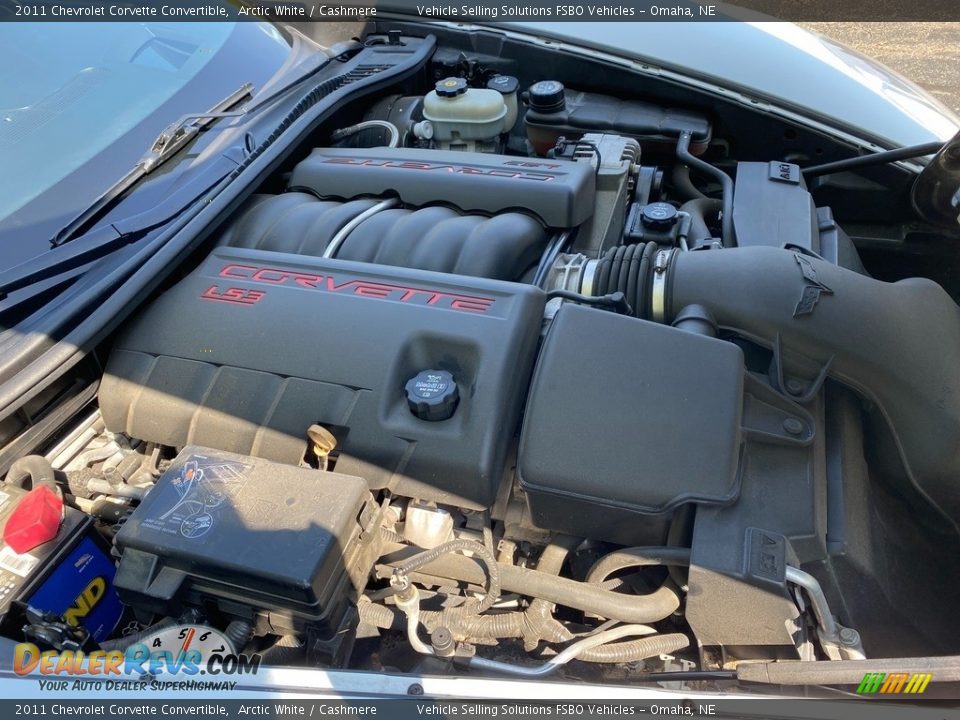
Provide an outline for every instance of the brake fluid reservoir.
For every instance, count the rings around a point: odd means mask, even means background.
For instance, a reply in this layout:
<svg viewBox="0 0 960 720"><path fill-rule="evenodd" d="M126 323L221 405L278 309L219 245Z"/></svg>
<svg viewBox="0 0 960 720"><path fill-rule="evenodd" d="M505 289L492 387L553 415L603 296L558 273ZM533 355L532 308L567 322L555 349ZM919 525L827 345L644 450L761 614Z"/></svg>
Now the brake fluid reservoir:
<svg viewBox="0 0 960 720"><path fill-rule="evenodd" d="M497 90L488 88L470 88L465 79L451 77L437 82L435 89L424 97L423 117L432 124L434 141L446 147L462 145L471 150L474 142L494 140L507 129L506 124L508 110L504 95Z"/></svg>

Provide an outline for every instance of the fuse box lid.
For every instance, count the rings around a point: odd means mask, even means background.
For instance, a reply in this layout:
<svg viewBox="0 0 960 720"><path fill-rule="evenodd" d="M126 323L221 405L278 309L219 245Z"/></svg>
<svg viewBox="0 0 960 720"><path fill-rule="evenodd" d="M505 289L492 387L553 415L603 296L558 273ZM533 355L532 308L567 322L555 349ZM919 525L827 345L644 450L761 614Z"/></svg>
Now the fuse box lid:
<svg viewBox="0 0 960 720"><path fill-rule="evenodd" d="M345 576L344 568L361 529L357 518L370 495L365 481L357 477L279 464L269 461L190 445L184 449L119 532L115 541L122 554L116 582L121 597L164 609L190 591L238 601L257 608L290 610L308 614L322 614L325 604Z"/></svg>

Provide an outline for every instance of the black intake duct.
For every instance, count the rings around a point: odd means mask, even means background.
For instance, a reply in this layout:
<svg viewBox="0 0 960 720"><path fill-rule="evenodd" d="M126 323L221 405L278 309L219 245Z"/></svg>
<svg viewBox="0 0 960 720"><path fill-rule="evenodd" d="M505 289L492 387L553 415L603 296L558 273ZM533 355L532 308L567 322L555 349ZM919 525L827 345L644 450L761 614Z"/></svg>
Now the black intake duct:
<svg viewBox="0 0 960 720"><path fill-rule="evenodd" d="M822 369L873 403L891 431L895 454L882 456L884 466L898 454L914 487L950 519L956 529L960 514L960 308L937 283L916 277L893 283L882 282L794 251L765 247L673 252L664 272L653 271L651 311L655 319L670 323L687 306L700 305L708 309L718 326L769 348L778 349L786 370L809 376Z"/></svg>

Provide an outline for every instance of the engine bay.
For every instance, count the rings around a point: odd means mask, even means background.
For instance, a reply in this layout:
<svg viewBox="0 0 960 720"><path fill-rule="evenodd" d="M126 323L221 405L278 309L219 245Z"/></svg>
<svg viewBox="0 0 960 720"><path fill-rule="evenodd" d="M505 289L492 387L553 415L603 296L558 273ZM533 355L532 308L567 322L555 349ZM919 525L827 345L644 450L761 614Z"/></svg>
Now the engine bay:
<svg viewBox="0 0 960 720"><path fill-rule="evenodd" d="M827 203L832 188L804 177L809 156L742 140L733 112L643 89L620 93L589 84L588 60L529 62L477 49L450 30L416 73L386 91L345 102L286 167L261 185L164 287L108 340L95 408L44 453L13 464L3 490L19 498L38 490L66 498L65 525L43 552L3 538L13 592L1 607L4 636L116 649L176 622L203 622L271 664L434 673L557 674L590 681L630 682L661 673L729 671L748 664L955 654L960 460L960 307L930 278L876 279ZM97 611L71 623L44 590L66 557L95 553L97 576L110 578ZM370 36L349 61L376 68L375 52L426 41L397 33ZM10 568L21 553L33 553L29 570ZM693 674L704 689L729 685Z"/></svg>

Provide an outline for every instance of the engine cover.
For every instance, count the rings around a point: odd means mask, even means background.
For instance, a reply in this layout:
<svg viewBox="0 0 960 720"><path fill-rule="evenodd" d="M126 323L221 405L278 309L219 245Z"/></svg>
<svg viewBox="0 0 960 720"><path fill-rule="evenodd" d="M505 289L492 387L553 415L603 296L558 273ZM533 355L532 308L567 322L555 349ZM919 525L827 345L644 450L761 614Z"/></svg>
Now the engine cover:
<svg viewBox="0 0 960 720"><path fill-rule="evenodd" d="M100 389L100 408L108 429L179 448L190 443L297 465L306 453L306 429L313 423L323 424L340 440L336 471L365 478L373 488L389 487L402 495L480 509L493 503L503 472L508 445L514 436L533 361L545 296L532 286L404 269L235 248L218 248L195 271L155 301L116 341ZM406 382L427 370L446 370L458 385L459 401L450 419L431 421L414 416L404 391Z"/></svg>
<svg viewBox="0 0 960 720"><path fill-rule="evenodd" d="M418 207L441 201L464 211L495 213L510 210L522 210L536 216L545 226L561 228L578 226L593 214L595 194L595 172L590 164L564 160L532 159L513 156L404 148L378 148L361 149L317 148L294 168L289 185L290 190L307 190L319 196L349 199L363 195L383 196L396 195L404 202Z"/></svg>
<svg viewBox="0 0 960 720"><path fill-rule="evenodd" d="M436 205L417 209L401 208L385 209L361 221L347 236L335 256L339 259L510 281L521 280L524 273L536 267L550 236L534 218L520 212L505 212L493 216L463 215L450 207ZM379 202L372 198L359 198L344 202L321 200L308 193L288 192L282 194L256 196L245 211L223 233L219 244L322 257L335 236L347 225Z"/></svg>

